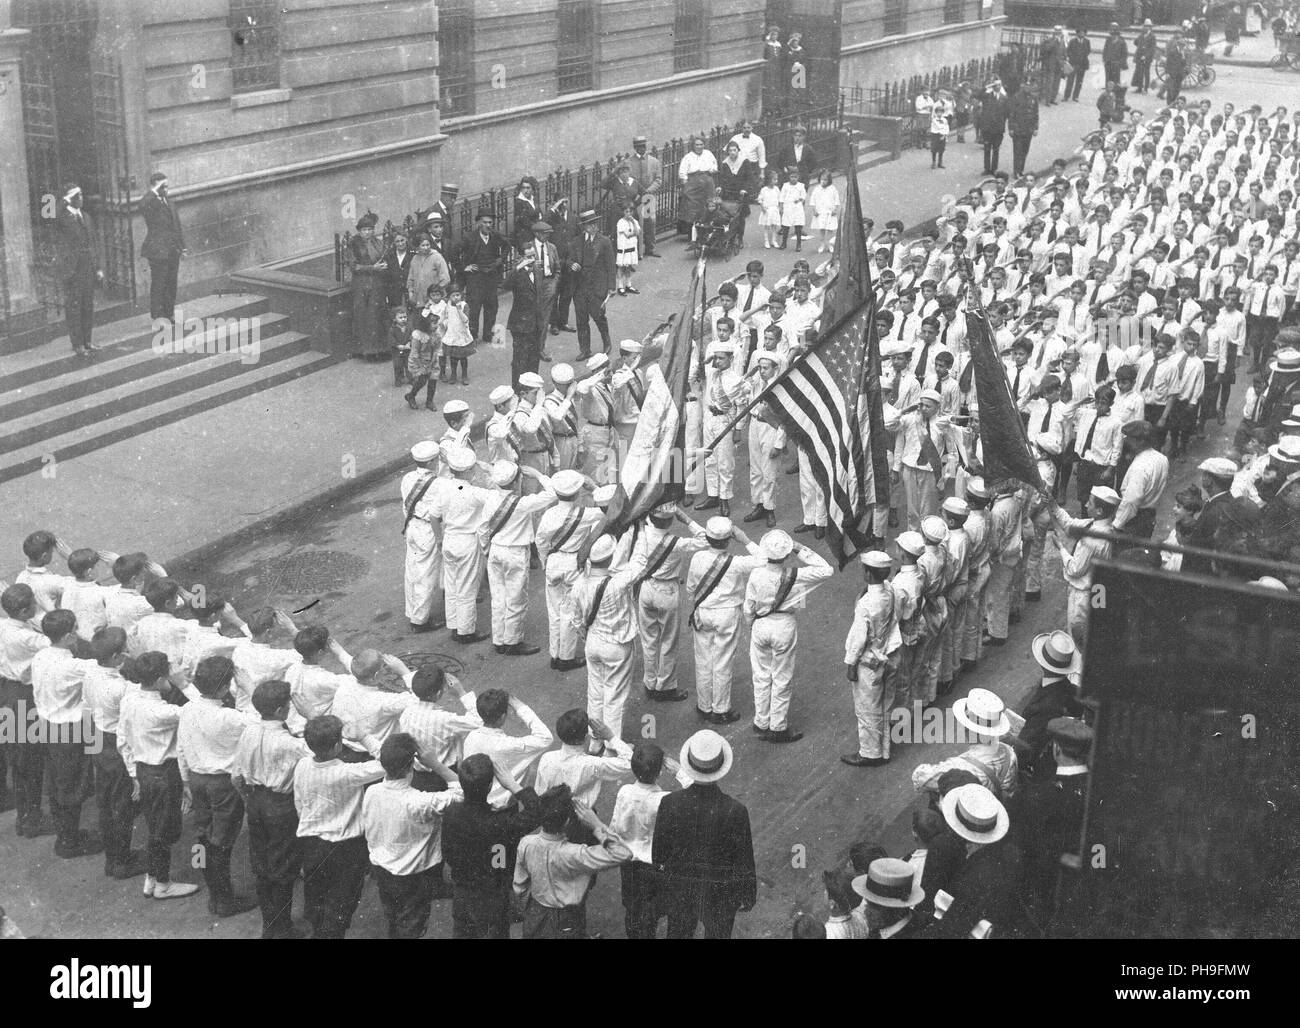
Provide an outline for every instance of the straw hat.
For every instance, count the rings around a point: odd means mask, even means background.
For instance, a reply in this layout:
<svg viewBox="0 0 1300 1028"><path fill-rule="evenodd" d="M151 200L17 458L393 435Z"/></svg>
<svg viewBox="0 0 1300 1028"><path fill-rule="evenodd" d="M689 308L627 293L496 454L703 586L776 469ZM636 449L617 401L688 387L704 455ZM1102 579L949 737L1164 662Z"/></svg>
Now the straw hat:
<svg viewBox="0 0 1300 1028"><path fill-rule="evenodd" d="M941 811L950 828L960 837L968 841L983 844L996 842L1005 836L1009 828L1009 819L1006 809L990 790L981 785L968 784L949 791L941 801Z"/></svg>
<svg viewBox="0 0 1300 1028"><path fill-rule="evenodd" d="M695 782L706 783L719 781L729 773L733 762L732 747L726 739L713 730L703 729L693 734L681 747L679 758L681 767Z"/></svg>
<svg viewBox="0 0 1300 1028"><path fill-rule="evenodd" d="M1011 722L1006 712L1004 701L994 693L986 689L974 688L967 696L954 701L952 708L953 715L960 724L982 736L1001 737L1011 730Z"/></svg>
<svg viewBox="0 0 1300 1028"><path fill-rule="evenodd" d="M869 902L879 906L895 908L913 908L924 900L925 894L916 875L916 868L908 862L900 859L887 857L876 859L870 863L867 874L853 878L852 885L853 890Z"/></svg>
<svg viewBox="0 0 1300 1028"><path fill-rule="evenodd" d="M1031 645L1031 651L1038 664L1048 673L1062 676L1077 673L1082 669L1082 658L1071 636L1065 631L1057 630L1036 636Z"/></svg>

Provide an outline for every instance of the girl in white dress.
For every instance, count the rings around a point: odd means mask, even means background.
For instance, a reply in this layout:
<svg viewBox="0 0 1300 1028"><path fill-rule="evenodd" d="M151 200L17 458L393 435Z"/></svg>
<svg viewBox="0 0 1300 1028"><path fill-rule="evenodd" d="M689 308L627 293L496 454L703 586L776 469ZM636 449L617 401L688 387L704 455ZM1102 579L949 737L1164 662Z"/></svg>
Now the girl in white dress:
<svg viewBox="0 0 1300 1028"><path fill-rule="evenodd" d="M822 171L818 184L813 187L809 196L809 204L814 216L813 227L820 233L818 253L834 249L840 203L840 197L832 182L832 175L830 171Z"/></svg>
<svg viewBox="0 0 1300 1028"><path fill-rule="evenodd" d="M780 191L777 174L774 170L767 170L765 183L759 193L757 200L759 208L759 224L763 228L765 248L771 248L777 245L777 234L781 225Z"/></svg>
<svg viewBox="0 0 1300 1028"><path fill-rule="evenodd" d="M640 292L631 285L633 275L638 262L638 243L642 228L633 215L631 205L625 205L623 213L616 225L616 278L618 295Z"/></svg>
<svg viewBox="0 0 1300 1028"><path fill-rule="evenodd" d="M799 179L799 168L791 166L788 170L788 181L782 185L780 192L781 214L781 233L779 248L785 249L791 229L794 229L796 241L795 252L801 251L803 228L806 223L805 204L807 193L805 187Z"/></svg>
<svg viewBox="0 0 1300 1028"><path fill-rule="evenodd" d="M459 385L469 385L467 365L468 359L476 350L473 337L466 314L466 304L460 288L453 288L442 313L442 323L444 327L443 352L450 364L450 375L447 381L451 384L457 384L459 370Z"/></svg>

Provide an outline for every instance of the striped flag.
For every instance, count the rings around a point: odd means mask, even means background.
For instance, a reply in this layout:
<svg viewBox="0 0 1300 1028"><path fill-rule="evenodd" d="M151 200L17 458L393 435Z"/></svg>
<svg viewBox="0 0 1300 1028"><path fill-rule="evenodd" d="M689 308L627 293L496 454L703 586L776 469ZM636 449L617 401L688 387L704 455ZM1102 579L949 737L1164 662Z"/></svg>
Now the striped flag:
<svg viewBox="0 0 1300 1028"><path fill-rule="evenodd" d="M857 527L868 508L864 477L866 465L858 403L864 382L863 372L872 333L874 304L869 299L819 338L763 395L771 411L779 417L789 437L804 451L827 503L829 547L842 568L866 542Z"/></svg>
<svg viewBox="0 0 1300 1028"><path fill-rule="evenodd" d="M664 332L647 343L637 368L645 370L647 385L635 433L622 462L618 485L600 533L617 534L661 503L684 498L688 459L685 450L685 400L687 396L695 312L700 296L703 260L696 267L680 313Z"/></svg>

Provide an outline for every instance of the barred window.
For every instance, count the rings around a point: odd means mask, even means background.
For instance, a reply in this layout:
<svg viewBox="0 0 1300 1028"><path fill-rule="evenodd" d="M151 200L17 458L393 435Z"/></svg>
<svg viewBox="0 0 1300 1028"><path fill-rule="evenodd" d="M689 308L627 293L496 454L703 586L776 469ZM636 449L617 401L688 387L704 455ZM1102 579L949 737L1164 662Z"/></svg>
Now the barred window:
<svg viewBox="0 0 1300 1028"><path fill-rule="evenodd" d="M944 24L950 24L961 23L965 20L964 15L964 10L965 4L964 0L945 0L944 13Z"/></svg>
<svg viewBox="0 0 1300 1028"><path fill-rule="evenodd" d="M906 32L907 12L907 0L884 0L883 35L888 36L900 34Z"/></svg>
<svg viewBox="0 0 1300 1028"><path fill-rule="evenodd" d="M451 118L474 113L474 100L473 60L474 56L474 26L472 0L438 0L439 20L439 95L440 110L443 117Z"/></svg>
<svg viewBox="0 0 1300 1028"><path fill-rule="evenodd" d="M595 0L557 0L558 28L558 61L557 65L558 93L565 94L594 89Z"/></svg>
<svg viewBox="0 0 1300 1028"><path fill-rule="evenodd" d="M706 7L702 0L676 0L673 43L674 73L698 70L705 66Z"/></svg>
<svg viewBox="0 0 1300 1028"><path fill-rule="evenodd" d="M280 84L280 4L274 0L230 0L228 22L231 35L231 55L232 89L235 94L278 88Z"/></svg>

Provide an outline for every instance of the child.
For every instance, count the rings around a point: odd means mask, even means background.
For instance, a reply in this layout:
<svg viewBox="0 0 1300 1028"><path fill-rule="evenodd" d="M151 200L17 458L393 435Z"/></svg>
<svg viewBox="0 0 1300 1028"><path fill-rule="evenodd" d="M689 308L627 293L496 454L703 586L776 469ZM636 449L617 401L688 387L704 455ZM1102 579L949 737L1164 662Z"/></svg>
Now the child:
<svg viewBox="0 0 1300 1028"><path fill-rule="evenodd" d="M832 174L828 170L822 172L817 185L814 186L809 197L809 203L814 215L813 227L819 232L819 253L829 250L833 252L838 224L838 213L840 205L840 197L832 182Z"/></svg>
<svg viewBox="0 0 1300 1028"><path fill-rule="evenodd" d="M35 595L39 616L59 608L63 589L74 580L70 577L51 573L49 567L56 551L66 557L70 555L71 549L51 532L44 530L38 530L28 535L21 546L27 561L26 567L15 576L14 583L28 585Z"/></svg>
<svg viewBox="0 0 1300 1028"><path fill-rule="evenodd" d="M932 105L929 111L929 127L930 149L932 161L931 168L944 168L943 157L946 147L947 136L950 129L950 118L953 111L953 104L941 93L939 98Z"/></svg>
<svg viewBox="0 0 1300 1028"><path fill-rule="evenodd" d="M862 908L862 898L852 887L853 875L845 869L822 872L831 915L825 926L827 939L866 939L870 937Z"/></svg>
<svg viewBox="0 0 1300 1028"><path fill-rule="evenodd" d="M765 177L765 184L760 190L757 200L759 208L759 225L763 228L765 249L777 246L777 233L781 225L781 193L776 170L768 170Z"/></svg>
<svg viewBox="0 0 1300 1028"><path fill-rule="evenodd" d="M1175 523L1165 542L1176 545L1185 545L1203 507L1201 492L1193 486L1176 493L1175 499L1174 514ZM1182 554L1164 551L1161 555L1161 565L1166 571L1181 571Z"/></svg>
<svg viewBox="0 0 1300 1028"><path fill-rule="evenodd" d="M1107 84L1097 100L1097 107L1099 112L1100 128L1103 132L1108 131L1110 123L1114 118L1116 107L1116 100L1112 84Z"/></svg>
<svg viewBox="0 0 1300 1028"><path fill-rule="evenodd" d="M633 854L633 860L620 868L622 903L624 907L626 932L629 939L654 939L658 919L657 880L651 862L651 845L658 808L666 792L656 781L666 765L685 787L691 779L682 777L679 765L666 756L661 748L653 742L641 741L632 750L630 766L636 781L619 788L609 827L620 836Z"/></svg>
<svg viewBox="0 0 1300 1028"><path fill-rule="evenodd" d="M642 230L633 213L631 203L626 203L616 226L616 271L617 291L620 296L629 294L639 294L639 290L632 286L632 277L638 262L638 243Z"/></svg>
<svg viewBox="0 0 1300 1028"><path fill-rule="evenodd" d="M392 350L394 379L394 387L401 387L408 382L407 363L410 353L412 331L409 324L409 317L405 308L399 308L394 311L392 323L389 328L389 343Z"/></svg>
<svg viewBox="0 0 1300 1028"><path fill-rule="evenodd" d="M433 375L434 358L441 350L445 330L437 314L429 307L425 307L419 316L420 326L412 331L407 370L412 382L411 388L405 395L406 402L412 410L418 410L418 394L422 388L426 389L425 409L435 411L434 398L437 381ZM437 288L430 286L430 292Z"/></svg>
<svg viewBox="0 0 1300 1028"><path fill-rule="evenodd" d="M459 363L461 385L468 385L467 359L475 353L473 337L465 311L466 307L462 289L458 286L452 288L443 316L443 326L442 349L448 359L450 367L450 375L447 380L451 385L457 382L456 368Z"/></svg>
<svg viewBox="0 0 1300 1028"><path fill-rule="evenodd" d="M787 169L788 180L780 189L781 219L781 232L779 248L786 249L790 230L794 229L796 241L796 253L801 251L803 232L806 218L804 205L807 197L806 189L799 178L799 169L793 166Z"/></svg>
<svg viewBox="0 0 1300 1028"><path fill-rule="evenodd" d="M94 549L83 548L73 551L68 557L68 567L75 580L64 585L60 608L71 611L76 617L78 635L89 642L97 630L107 624L106 599L109 589L95 581L94 571L102 559Z"/></svg>
<svg viewBox="0 0 1300 1028"><path fill-rule="evenodd" d="M148 830L147 871L143 888L144 895L159 900L189 896L198 891L198 885L170 881L171 847L180 839L182 828L182 802L189 799L189 790L180 775L177 738L181 707L168 702L162 694L171 692L170 663L165 654L151 650L123 663L122 676L140 688L126 691L121 702L117 744L133 786L133 799L138 799Z"/></svg>

